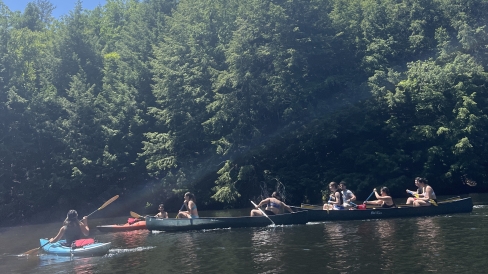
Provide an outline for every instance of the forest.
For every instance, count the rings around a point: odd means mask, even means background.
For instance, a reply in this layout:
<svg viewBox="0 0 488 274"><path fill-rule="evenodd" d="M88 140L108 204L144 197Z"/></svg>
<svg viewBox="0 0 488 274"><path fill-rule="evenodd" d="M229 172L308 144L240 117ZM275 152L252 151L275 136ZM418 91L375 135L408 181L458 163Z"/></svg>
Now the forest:
<svg viewBox="0 0 488 274"><path fill-rule="evenodd" d="M158 203L165 202L168 209L177 210L186 191L195 193L200 210L250 207L249 201L280 188L288 204L321 203L323 191L331 181L346 181L361 201L374 187L387 186L395 197L406 197L405 188L414 189L413 181L416 176L426 177L438 195L488 191L488 0L110 0L93 10L83 10L80 0L70 13L60 18L52 18L53 5L47 0L34 0L21 12L13 12L0 0L0 213L4 218L3 225L25 223L48 219L71 208L94 207L118 193L127 204L134 204L154 211Z"/></svg>

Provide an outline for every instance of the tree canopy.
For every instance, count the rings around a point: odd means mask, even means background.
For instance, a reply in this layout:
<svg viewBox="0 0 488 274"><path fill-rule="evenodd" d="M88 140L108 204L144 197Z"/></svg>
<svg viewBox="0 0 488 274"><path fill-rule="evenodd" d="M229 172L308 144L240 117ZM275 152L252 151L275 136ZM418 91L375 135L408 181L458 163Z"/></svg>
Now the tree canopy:
<svg viewBox="0 0 488 274"><path fill-rule="evenodd" d="M52 18L53 5L48 0L37 0L28 4L23 12L13 12L0 0L0 212L15 224L44 210L72 207L91 201L103 201L115 194L127 194L143 188L149 194L136 200L141 205L170 200L188 190L194 192L203 208L215 208L248 206L247 201L280 184L286 188L287 203L321 202L323 190L330 181L347 180L349 189L366 196L374 186L388 186L394 195L401 196L417 176L426 177L439 194L464 192L461 178L466 176L477 182L477 191L487 191L488 161L488 46L488 2L484 0L453 1L449 0L287 0L212 0L111 0L93 10L83 10L80 0L70 13L60 18Z"/></svg>

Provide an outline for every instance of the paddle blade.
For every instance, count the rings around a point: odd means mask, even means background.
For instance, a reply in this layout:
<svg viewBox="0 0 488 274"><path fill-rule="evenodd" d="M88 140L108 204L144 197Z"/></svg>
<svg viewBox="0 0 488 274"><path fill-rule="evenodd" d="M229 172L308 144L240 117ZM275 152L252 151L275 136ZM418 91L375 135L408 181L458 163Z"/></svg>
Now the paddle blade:
<svg viewBox="0 0 488 274"><path fill-rule="evenodd" d="M130 211L130 213L131 217L136 218L144 218L144 217L132 211Z"/></svg>
<svg viewBox="0 0 488 274"><path fill-rule="evenodd" d="M40 249L41 248L36 248L32 249L22 254L23 255L28 255L30 256L37 255L37 254Z"/></svg>
<svg viewBox="0 0 488 274"><path fill-rule="evenodd" d="M104 208L110 204L114 201L119 198L119 195L117 195L113 197L107 201L100 207L97 209L100 210Z"/></svg>

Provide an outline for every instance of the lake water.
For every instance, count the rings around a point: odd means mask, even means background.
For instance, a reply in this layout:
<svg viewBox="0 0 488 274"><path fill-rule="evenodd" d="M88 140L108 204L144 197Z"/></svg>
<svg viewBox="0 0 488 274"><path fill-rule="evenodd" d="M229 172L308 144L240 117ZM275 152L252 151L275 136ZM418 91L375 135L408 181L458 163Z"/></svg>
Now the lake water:
<svg viewBox="0 0 488 274"><path fill-rule="evenodd" d="M0 228L0 273L301 273L439 273L488 273L488 207L484 201L488 200L488 194L472 195L475 205L472 213L415 218L311 223L301 225L255 228L226 229L170 233L152 233L146 230L114 233L101 233L96 230L95 225L125 222L126 218L90 220L91 236L101 242L112 241L112 247L109 254L101 257L79 258L71 259L49 255L22 257L16 255L39 246L39 238L53 237L59 229L60 223L18 227ZM236 214L236 210L215 212L202 212L202 216Z"/></svg>

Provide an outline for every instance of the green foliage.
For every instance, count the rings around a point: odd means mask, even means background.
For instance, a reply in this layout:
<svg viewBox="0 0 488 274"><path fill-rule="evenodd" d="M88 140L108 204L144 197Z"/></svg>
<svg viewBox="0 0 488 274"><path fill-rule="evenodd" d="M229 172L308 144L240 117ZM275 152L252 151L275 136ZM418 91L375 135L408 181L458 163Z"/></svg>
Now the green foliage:
<svg viewBox="0 0 488 274"><path fill-rule="evenodd" d="M275 185L277 178L286 187L287 203L322 202L322 191L330 181L346 180L349 187L360 196L369 194L372 188L384 185L400 196L416 176L427 176L438 193L458 192L459 176L465 174L477 181L479 190L487 190L488 168L486 142L488 123L487 77L488 51L487 19L488 3L483 0L453 1L443 0L318 0L260 1L208 0L111 0L93 10L83 10L80 0L67 16L55 20L51 15L54 6L45 0L38 0L28 4L24 12L12 12L0 1L0 191L0 213L18 212L15 216L32 216L44 209L76 207L92 199L126 193L138 188L148 190L147 206L189 190L196 193L203 206L248 206L248 199L259 196L262 187Z"/></svg>

